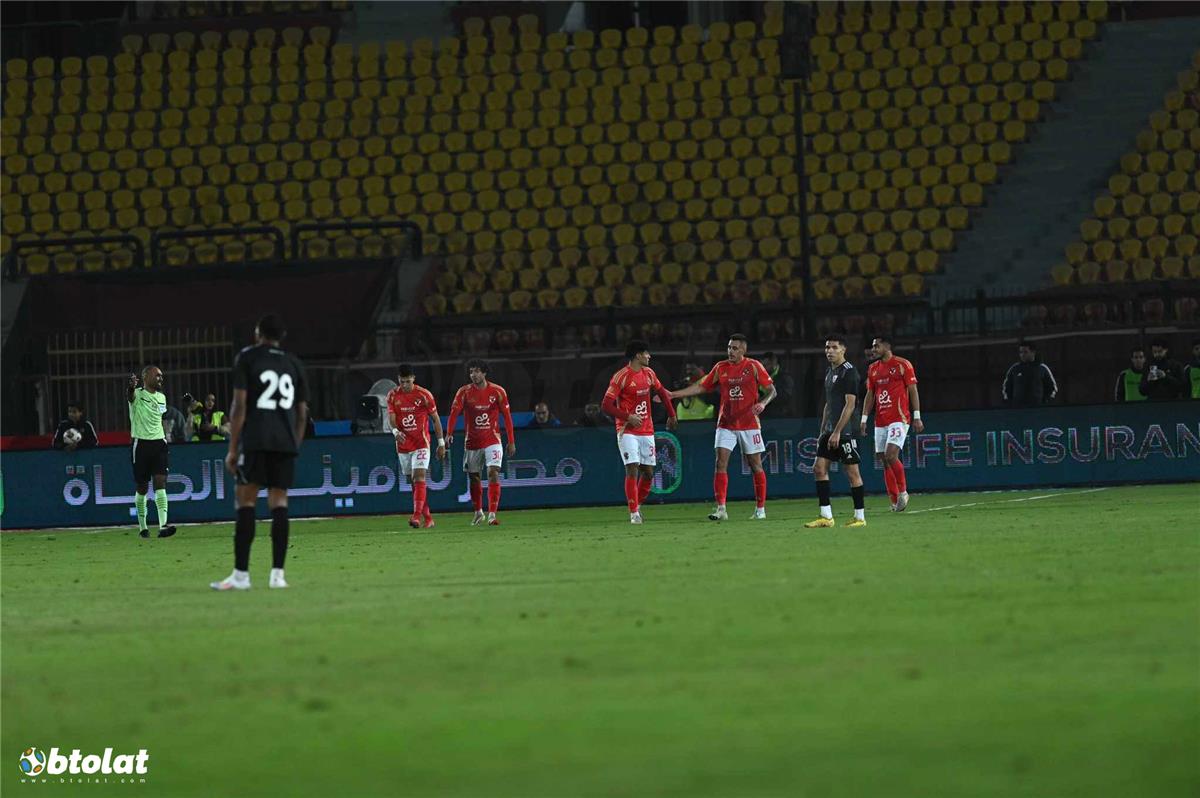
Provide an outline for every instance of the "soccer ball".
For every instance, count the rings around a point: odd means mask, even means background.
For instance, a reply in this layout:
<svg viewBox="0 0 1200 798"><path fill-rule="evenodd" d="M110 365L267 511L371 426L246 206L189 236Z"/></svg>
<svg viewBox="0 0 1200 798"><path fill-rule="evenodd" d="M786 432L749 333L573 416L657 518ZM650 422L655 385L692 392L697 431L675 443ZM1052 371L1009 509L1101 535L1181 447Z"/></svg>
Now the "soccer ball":
<svg viewBox="0 0 1200 798"><path fill-rule="evenodd" d="M45 770L46 758L44 753L37 749L32 747L23 751L19 761L19 764L22 774L29 776L34 776L42 774Z"/></svg>
<svg viewBox="0 0 1200 798"><path fill-rule="evenodd" d="M78 444L82 439L82 435L78 429L74 428L70 428L64 432L63 439L66 444Z"/></svg>

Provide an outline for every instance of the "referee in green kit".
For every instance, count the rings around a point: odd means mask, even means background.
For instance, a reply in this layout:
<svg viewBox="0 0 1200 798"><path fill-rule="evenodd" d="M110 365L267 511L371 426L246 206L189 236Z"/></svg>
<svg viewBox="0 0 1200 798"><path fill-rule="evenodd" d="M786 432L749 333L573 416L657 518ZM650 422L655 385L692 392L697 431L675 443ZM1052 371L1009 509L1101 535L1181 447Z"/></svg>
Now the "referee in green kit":
<svg viewBox="0 0 1200 798"><path fill-rule="evenodd" d="M151 478L155 484L154 502L157 509L158 538L166 538L176 534L176 527L168 524L168 502L166 483L169 470L169 454L162 419L167 410L167 398L160 390L163 383L163 373L157 366L148 366L142 370L142 387L138 387L139 378L130 374L127 393L131 426L132 448L132 465L136 492L135 501L140 536L147 539L150 535L147 525L147 495Z"/></svg>

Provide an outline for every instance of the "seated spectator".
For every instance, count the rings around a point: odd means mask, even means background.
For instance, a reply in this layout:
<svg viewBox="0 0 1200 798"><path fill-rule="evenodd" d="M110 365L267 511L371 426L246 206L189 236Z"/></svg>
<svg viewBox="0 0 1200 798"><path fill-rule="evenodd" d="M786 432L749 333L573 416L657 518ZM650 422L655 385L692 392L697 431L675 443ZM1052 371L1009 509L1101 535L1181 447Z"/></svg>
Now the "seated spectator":
<svg viewBox="0 0 1200 798"><path fill-rule="evenodd" d="M193 403L190 409L192 416L193 435L191 440L201 442L224 441L228 431L228 425L225 420L225 413L216 407L216 398L214 394L209 393L202 404L197 402ZM185 401L191 397L185 396Z"/></svg>
<svg viewBox="0 0 1200 798"><path fill-rule="evenodd" d="M1140 384L1141 391L1152 401L1167 401L1185 398L1185 379L1182 365L1169 357L1169 347L1166 339L1157 339L1151 343L1151 358L1142 376Z"/></svg>
<svg viewBox="0 0 1200 798"><path fill-rule="evenodd" d="M700 420L713 419L715 414L714 406L699 396L690 396L676 401L676 413L679 421ZM683 388L703 378L706 373L697 365L689 362L684 369L684 378L677 384L677 388Z"/></svg>
<svg viewBox="0 0 1200 798"><path fill-rule="evenodd" d="M1056 397L1058 389L1057 383L1049 367L1038 360L1036 345L1029 341L1020 341L1018 345L1019 360L1008 369L1002 385L1002 397L1006 405L1017 408L1039 407Z"/></svg>
<svg viewBox="0 0 1200 798"><path fill-rule="evenodd" d="M170 444L181 444L190 440L193 432L191 427L190 420L180 409L168 404L167 410L162 419L165 438ZM187 397L184 402L187 403Z"/></svg>
<svg viewBox="0 0 1200 798"><path fill-rule="evenodd" d="M533 418L529 425L529 428L538 429L542 429L558 427L561 423L557 417L552 414L546 402L540 402L535 406Z"/></svg>
<svg viewBox="0 0 1200 798"><path fill-rule="evenodd" d="M575 422L575 426L588 427L602 427L614 424L613 420L603 413L599 403L590 403L585 406L583 415L578 418Z"/></svg>
<svg viewBox="0 0 1200 798"><path fill-rule="evenodd" d="M71 452L80 449L89 449L98 446L98 438L95 430L91 422L86 420L84 408L80 402L72 402L68 404L66 417L59 424L52 441L52 448Z"/></svg>
<svg viewBox="0 0 1200 798"><path fill-rule="evenodd" d="M1141 382L1145 369L1145 353L1143 347L1134 347L1131 353L1131 365L1119 373L1114 390L1115 392L1114 398L1117 403L1143 401L1148 399L1141 389Z"/></svg>

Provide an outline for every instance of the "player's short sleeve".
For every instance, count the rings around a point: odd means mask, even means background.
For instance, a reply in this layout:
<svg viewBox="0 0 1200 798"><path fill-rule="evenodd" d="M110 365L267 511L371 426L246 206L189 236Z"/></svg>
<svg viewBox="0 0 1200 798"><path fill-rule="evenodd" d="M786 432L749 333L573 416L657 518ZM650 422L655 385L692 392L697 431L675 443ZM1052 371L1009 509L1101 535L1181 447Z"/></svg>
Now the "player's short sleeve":
<svg viewBox="0 0 1200 798"><path fill-rule="evenodd" d="M610 396L614 398L618 397L624 385L624 370L622 369L613 376L609 384L605 394L606 397Z"/></svg>
<svg viewBox="0 0 1200 798"><path fill-rule="evenodd" d="M868 366L865 379L866 387L868 391L874 391L873 367Z"/></svg>
<svg viewBox="0 0 1200 798"><path fill-rule="evenodd" d="M721 363L717 363L700 381L701 386L707 391L715 390L719 383Z"/></svg>
<svg viewBox="0 0 1200 798"><path fill-rule="evenodd" d="M247 390L250 383L249 366L247 354L245 349L236 356L233 368L232 382L234 390Z"/></svg>
<svg viewBox="0 0 1200 798"><path fill-rule="evenodd" d="M910 361L905 360L902 366L904 373L904 379L903 381L905 386L916 384L918 382L915 371Z"/></svg>
<svg viewBox="0 0 1200 798"><path fill-rule="evenodd" d="M388 412L396 413L394 405L396 392L394 388L388 392L385 401Z"/></svg>
<svg viewBox="0 0 1200 798"><path fill-rule="evenodd" d="M429 404L430 412L431 415L436 415L438 411L435 397L427 389L423 389L426 398Z"/></svg>
<svg viewBox="0 0 1200 798"><path fill-rule="evenodd" d="M770 375L760 361L754 360L757 383L761 386L768 386L773 384L773 381Z"/></svg>
<svg viewBox="0 0 1200 798"><path fill-rule="evenodd" d="M497 387L497 391L499 402L502 408L507 409L509 408L509 399L506 391L502 388Z"/></svg>
<svg viewBox="0 0 1200 798"><path fill-rule="evenodd" d="M839 380L840 390L843 395L857 395L859 384L859 378L857 370L851 367L846 369L841 379Z"/></svg>

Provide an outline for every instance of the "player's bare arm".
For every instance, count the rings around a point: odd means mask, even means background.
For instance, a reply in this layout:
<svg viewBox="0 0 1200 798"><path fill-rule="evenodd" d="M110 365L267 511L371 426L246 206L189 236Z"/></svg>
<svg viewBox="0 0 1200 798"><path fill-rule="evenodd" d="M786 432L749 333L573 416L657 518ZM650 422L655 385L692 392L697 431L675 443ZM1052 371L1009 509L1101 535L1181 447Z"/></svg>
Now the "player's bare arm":
<svg viewBox="0 0 1200 798"><path fill-rule="evenodd" d="M765 409L768 404L776 398L777 392L776 387L772 384L767 386L767 394L761 398L759 402L755 403L751 409L755 416L760 415Z"/></svg>
<svg viewBox="0 0 1200 798"><path fill-rule="evenodd" d="M924 425L920 415L920 404L918 388L916 384L912 384L907 387L907 392L913 419L912 424L913 429L920 434L924 429Z"/></svg>
<svg viewBox="0 0 1200 798"><path fill-rule="evenodd" d="M829 449L837 448L840 444L840 435L845 428L850 422L855 410L857 397L853 394L846 394L844 406L834 427L829 438Z"/></svg>
<svg viewBox="0 0 1200 798"><path fill-rule="evenodd" d="M874 406L874 391L869 388L864 398L863 409L860 424L860 436L866 436L868 420L871 410Z"/></svg>
<svg viewBox="0 0 1200 798"><path fill-rule="evenodd" d="M307 402L300 402L297 404L296 419L296 425L294 429L297 447L304 441L308 415L308 407Z"/></svg>
<svg viewBox="0 0 1200 798"><path fill-rule="evenodd" d="M700 380L686 387L669 392L670 399L677 399L684 398L710 392L701 384Z"/></svg>
<svg viewBox="0 0 1200 798"><path fill-rule="evenodd" d="M445 460L446 456L446 444L443 434L443 430L439 416L436 411L436 407L432 408L431 417L433 424L435 434L438 444L436 451L436 455L439 460Z"/></svg>
<svg viewBox="0 0 1200 798"><path fill-rule="evenodd" d="M235 389L230 405L228 447L225 459L225 468L231 474L236 473L239 444L246 418L247 389Z"/></svg>
<svg viewBox="0 0 1200 798"><path fill-rule="evenodd" d="M655 384L660 400L663 402L668 416L666 424L668 430L672 431L677 429L678 423L677 415L671 397L670 393L660 382Z"/></svg>

